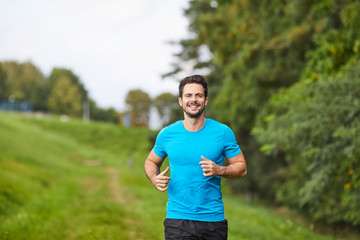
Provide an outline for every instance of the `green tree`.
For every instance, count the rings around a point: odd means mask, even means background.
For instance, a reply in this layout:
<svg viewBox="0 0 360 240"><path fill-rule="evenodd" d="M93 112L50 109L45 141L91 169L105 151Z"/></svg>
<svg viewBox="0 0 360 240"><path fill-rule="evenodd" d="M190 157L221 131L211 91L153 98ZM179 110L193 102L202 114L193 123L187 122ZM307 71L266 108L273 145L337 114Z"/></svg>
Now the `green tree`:
<svg viewBox="0 0 360 240"><path fill-rule="evenodd" d="M83 101L87 100L88 96L87 90L86 90L84 85L83 84L80 80L78 76L74 74L71 70L63 68L54 68L48 78L48 82L50 89L57 83L58 79L60 79L64 77L68 78L73 85L77 86L78 89L81 97L82 102Z"/></svg>
<svg viewBox="0 0 360 240"><path fill-rule="evenodd" d="M34 94L34 89L39 88L45 83L45 79L43 75L39 69L35 65L30 62L20 63L14 61L5 62L1 63L2 68L6 74L6 79L4 83L6 88L6 95L13 95L16 100L25 101L31 101L36 109L38 103L36 100L36 94Z"/></svg>
<svg viewBox="0 0 360 240"><path fill-rule="evenodd" d="M312 1L249 1L233 0L231 1L219 1L217 5L212 5L210 1L191 1L189 8L184 12L190 19L190 30L194 33L192 38L180 41L183 50L177 55L180 62L194 62L194 68L201 68L206 67L210 72L208 76L212 103L207 111L217 119L231 126L248 157L255 160L249 163L249 167L254 167L257 171L250 171L246 179L240 182L234 180L235 188L239 188L238 183L242 184L241 188L245 191L256 192L271 198L276 194L272 183L273 173L269 171L269 162L258 150L259 144L250 134L258 113L272 95L282 88L290 86L300 79L305 63L306 50L311 48L311 22L306 20L314 17L307 10L311 7ZM213 57L205 62L201 56L201 50L205 45ZM280 159L271 160L271 166L281 166L284 162ZM177 69L181 70L181 64L177 64ZM259 180L259 176L265 176Z"/></svg>
<svg viewBox="0 0 360 240"><path fill-rule="evenodd" d="M152 101L149 95L145 92L139 89L135 89L137 90L130 90L127 95L126 98L126 104L128 105L129 111L131 118L131 124L134 126L148 126L149 122L150 114L150 110L152 103Z"/></svg>
<svg viewBox="0 0 360 240"><path fill-rule="evenodd" d="M118 124L119 120L119 115L115 109L113 108L108 108L106 109L98 107L95 101L91 99L90 100L90 119L96 121L110 122L113 123Z"/></svg>
<svg viewBox="0 0 360 240"><path fill-rule="evenodd" d="M55 90L56 86L57 86L59 81L61 81L65 78L69 80L71 85L76 87L77 90L80 97L80 101L81 107L83 102L88 101L87 91L77 75L76 75L70 70L63 68L54 68L51 73L47 79L46 84L45 84L40 88L36 89L37 94L41 99L45 99L46 100L41 102L44 104L39 107L42 110L48 111L52 111L54 110L49 108L49 106L55 103L49 103L51 96L51 95ZM76 115L80 116L80 112Z"/></svg>
<svg viewBox="0 0 360 240"><path fill-rule="evenodd" d="M82 104L80 91L76 85L72 84L69 78L64 77L57 80L56 84L53 89L48 100L49 109L52 113L61 114L66 114L70 116L80 116L81 114Z"/></svg>
<svg viewBox="0 0 360 240"><path fill-rule="evenodd" d="M357 89L355 83L347 83L351 78L348 71L358 62L360 43L359 39L360 5L359 1L310 1L266 0L254 1L232 0L214 2L206 0L190 1L189 8L184 11L190 22L191 38L180 41L181 52L177 54L179 62L174 64L174 71L168 75L175 75L190 63L195 69L206 67L209 72L208 79L211 86L216 86L211 112L216 118L232 127L248 159L249 172L246 178L240 182L235 181L235 188L244 191L253 191L299 209L304 209L313 216L331 221L344 221L349 223L358 224L355 200L360 193L355 191L352 197L334 190L327 199L319 196L330 189L332 184L336 184L338 191L344 178L340 176L347 171L352 173L351 168L340 166L347 170L334 172L320 158L304 159L299 156L290 161L296 145L303 146L309 144L318 150L319 144L306 137L306 133L296 132L295 137L291 137L290 132L304 125L309 126L311 115L308 111L319 106L325 107L327 103L336 108L334 103L328 97L335 95L342 104L355 107L351 102L357 100L345 100L346 96L336 91L336 87ZM322 139L331 140L331 127L327 130L315 124L319 133L318 142ZM313 176L309 177L308 168L315 166L323 173L317 175L319 181L313 181ZM345 209L344 205L339 207L339 211L334 210L337 200L344 197L352 207ZM211 52L211 59L204 61L200 53L204 45ZM337 159L336 152L320 152L323 159ZM332 111L324 111L318 114L326 119L332 119L336 114ZM320 181L328 173L335 174L336 181ZM296 190L304 186L302 192L308 199L300 198ZM311 186L322 189L318 192L311 190ZM357 143L350 133L347 138ZM298 111L298 115L291 114L294 108ZM354 186L353 182L347 185L343 182L343 186ZM353 173L350 178L358 179ZM318 183L324 184L319 188ZM318 80L322 86L316 84ZM301 171L308 173L301 175Z"/></svg>
<svg viewBox="0 0 360 240"><path fill-rule="evenodd" d="M159 95L154 99L153 100L153 104L157 110L159 114L162 124L163 125L167 125L180 119L183 117L182 112L180 109L178 102L178 96L174 96L173 94L169 93L164 93Z"/></svg>
<svg viewBox="0 0 360 240"><path fill-rule="evenodd" d="M7 81L7 76L6 72L5 72L0 63L0 100L7 100L9 95L9 89Z"/></svg>
<svg viewBox="0 0 360 240"><path fill-rule="evenodd" d="M360 169L360 153L359 149L360 143L359 137L360 131L360 62L348 71L344 77L335 77L321 78L315 81L304 80L273 97L270 107L266 110L266 114L258 124L258 128L254 129L254 133L263 144L262 149L263 151L276 157L280 154L284 154L287 164L282 176L278 181L277 198L279 202L304 210L313 216L324 219L330 222L346 222L356 225L360 224L360 175L356 169Z"/></svg>
<svg viewBox="0 0 360 240"><path fill-rule="evenodd" d="M257 126L254 130L254 134L263 144L262 151L276 158L280 155L285 156L286 163L277 180L278 185L277 194L278 201L305 211L317 218L324 219L330 222L345 222L355 225L360 225L359 199L360 191L359 175L355 172L359 167L359 141L357 135L359 131L359 111L360 73L359 40L360 36L359 17L355 12L360 12L360 2L348 2L341 4L336 13L337 21L333 21L337 28L328 28L321 33L314 34L314 48L307 52L308 63L303 72L303 77L297 84L274 95L258 117Z"/></svg>

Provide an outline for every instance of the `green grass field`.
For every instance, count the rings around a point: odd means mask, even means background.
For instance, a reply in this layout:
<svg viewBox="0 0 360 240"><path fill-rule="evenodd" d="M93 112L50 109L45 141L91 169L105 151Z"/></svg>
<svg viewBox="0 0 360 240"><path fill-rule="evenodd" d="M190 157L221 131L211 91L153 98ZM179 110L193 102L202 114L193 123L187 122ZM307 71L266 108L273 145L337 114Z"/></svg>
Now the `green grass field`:
<svg viewBox="0 0 360 240"><path fill-rule="evenodd" d="M149 138L153 133L146 129L128 129L109 124L75 121L62 122L55 119L41 118L25 115L11 114L0 112L0 240L89 240L95 239L118 240L136 239L145 240L154 240L163 239L163 221L165 217L166 194L156 190L147 179L143 170L143 164L150 147ZM229 221L229 240L265 240L269 239L290 240L319 240L340 239L313 233L305 224L301 224L286 215L279 216L273 210L257 204L246 202L242 197L224 194L226 216Z"/></svg>

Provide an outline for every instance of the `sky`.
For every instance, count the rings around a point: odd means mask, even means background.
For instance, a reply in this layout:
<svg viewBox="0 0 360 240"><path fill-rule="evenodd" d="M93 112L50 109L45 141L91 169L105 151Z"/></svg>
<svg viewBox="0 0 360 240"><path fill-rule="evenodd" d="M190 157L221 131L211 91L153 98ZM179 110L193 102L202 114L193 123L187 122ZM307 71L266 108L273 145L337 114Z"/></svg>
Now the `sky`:
<svg viewBox="0 0 360 240"><path fill-rule="evenodd" d="M165 92L177 93L178 82L172 78L162 79L161 75L172 70L171 64L175 61L174 54L180 50L180 46L168 44L172 41L177 41L189 37L188 26L188 19L184 16L183 11L188 5L188 0L50 0L0 0L0 61L15 61L20 62L31 61L47 78L54 67L70 69L78 77L88 91L90 97L102 108L114 107L118 111L126 110L125 99L128 92L135 89L141 89L153 97Z"/></svg>

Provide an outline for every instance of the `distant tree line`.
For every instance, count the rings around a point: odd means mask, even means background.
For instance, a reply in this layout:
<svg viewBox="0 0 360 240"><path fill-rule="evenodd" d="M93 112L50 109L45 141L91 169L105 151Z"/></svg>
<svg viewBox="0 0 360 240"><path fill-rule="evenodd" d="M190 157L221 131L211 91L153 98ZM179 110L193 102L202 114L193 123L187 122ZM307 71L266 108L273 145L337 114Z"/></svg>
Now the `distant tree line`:
<svg viewBox="0 0 360 240"><path fill-rule="evenodd" d="M164 124L170 121L170 110L176 102L176 97L169 93L163 93L153 99L144 91L139 89L131 90L128 93L125 100L128 108L125 112L118 112L113 108L109 108L105 109L98 106L94 99L89 98L88 93L84 85L77 76L71 70L63 68L54 68L48 77L44 76L40 70L31 62L20 63L13 61L8 61L4 62L0 62L0 101L6 101L10 99L17 101L27 101L31 102L34 111L38 111L61 115L64 114L73 117L82 118L84 104L90 105L90 120L101 121L116 123L121 123L123 116L129 114L131 121L131 126L137 127L141 126L145 127L149 127L150 113L151 108L156 108L160 117L160 121Z"/></svg>
<svg viewBox="0 0 360 240"><path fill-rule="evenodd" d="M118 123L118 115L114 108L105 109L98 107L95 101L89 98L88 93L85 87L78 77L70 70L63 68L54 68L49 76L45 77L39 69L31 62L20 63L13 61L0 62L0 100L8 100L10 96L17 101L28 101L32 103L34 111L40 111L55 114L64 114L73 117L82 117L83 111L83 104L87 102L90 106L90 118L94 120Z"/></svg>
<svg viewBox="0 0 360 240"><path fill-rule="evenodd" d="M150 114L151 108L155 108L159 116L159 125L163 126L176 121L182 118L182 111L181 111L177 100L178 96L176 96L170 93L162 93L153 99L149 95L149 94L140 89L130 90L127 95L125 101L129 109L123 114L129 114L131 121L132 126L149 126Z"/></svg>
<svg viewBox="0 0 360 240"><path fill-rule="evenodd" d="M192 65L194 70L205 70L209 72L207 78L210 84L210 112L213 117L229 125L234 130L248 163L248 175L240 181L233 181L232 191L253 193L257 197L288 206L307 213L315 219L336 223L346 223L352 225L360 225L360 16L360 1L337 0L305 1L295 0L255 1L233 0L221 1L202 0L191 1L185 13L190 22L191 37L180 41L181 51L176 54L178 61L173 64L174 70L163 77L176 77L183 72L184 66ZM204 48L210 57L204 57Z"/></svg>

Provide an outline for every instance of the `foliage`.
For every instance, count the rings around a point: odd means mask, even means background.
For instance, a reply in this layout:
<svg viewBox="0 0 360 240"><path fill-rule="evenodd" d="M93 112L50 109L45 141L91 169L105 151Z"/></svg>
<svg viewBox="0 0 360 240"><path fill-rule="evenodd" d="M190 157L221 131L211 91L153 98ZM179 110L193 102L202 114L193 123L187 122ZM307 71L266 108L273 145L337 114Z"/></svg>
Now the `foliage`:
<svg viewBox="0 0 360 240"><path fill-rule="evenodd" d="M88 99L88 95L87 91L84 86L81 82L78 76L76 75L70 70L62 68L54 68L48 78L48 89L49 87L51 91L52 90L59 80L65 77L69 79L71 84L76 86L78 88L80 96L82 102Z"/></svg>
<svg viewBox="0 0 360 240"><path fill-rule="evenodd" d="M119 117L117 111L113 108L108 108L106 109L98 107L95 101L94 100L90 100L90 119L96 121L111 122L116 124L119 123Z"/></svg>
<svg viewBox="0 0 360 240"><path fill-rule="evenodd" d="M127 95L125 100L127 105L128 105L131 118L131 125L134 126L148 126L149 122L150 114L150 110L152 102L150 96L145 92L139 89L134 89L136 90L130 90Z"/></svg>
<svg viewBox="0 0 360 240"><path fill-rule="evenodd" d="M344 222L356 225L360 223L358 217L359 188L353 188L358 182L358 176L353 165L358 153L354 150L357 143L358 122L356 95L357 86L355 82L356 76L351 69L359 62L360 36L360 2L343 0L305 1L296 0L256 1L233 0L217 1L191 1L185 12L190 21L191 38L179 41L182 48L172 74L179 74L184 66L191 64L195 70L205 68L210 72L208 76L209 84L218 88L213 91L211 113L219 120L231 126L235 133L248 162L249 173L245 181L233 185L234 191L251 192L301 210L305 210L315 218L333 222ZM204 46L211 52L211 58L204 61L201 52ZM324 120L334 118L334 124ZM336 124L344 128L335 130ZM354 94L347 96L347 89ZM348 161L339 161L342 157Z"/></svg>
<svg viewBox="0 0 360 240"><path fill-rule="evenodd" d="M163 118L169 115L170 108L173 103L174 105L174 96L170 93L165 93L158 95L153 101L153 103L157 110L160 116L160 118ZM176 104L176 101L175 102Z"/></svg>
<svg viewBox="0 0 360 240"><path fill-rule="evenodd" d="M279 172L285 173L278 177L279 187L277 191L277 197L278 201L306 211L316 219L324 219L329 222L345 222L355 225L360 225L359 198L360 194L358 169L359 167L358 134L360 130L359 125L359 93L360 89L359 64L359 30L358 20L352 12L360 10L360 6L357 2L342 5L342 9L338 13L339 19L331 24L337 25L337 29L329 28L322 33L313 34L315 47L307 53L308 62L302 76L302 80L290 88L284 89L278 94L273 96L268 105L259 116L258 128L254 129L254 134L263 144L261 150L278 158L280 153L285 155L287 164Z"/></svg>
<svg viewBox="0 0 360 240"><path fill-rule="evenodd" d="M164 93L157 96L157 97L153 99L153 104L157 110L159 114L161 121L164 125L168 125L168 124L176 121L182 118L182 112L179 107L178 101L178 97L170 93ZM175 111L180 113L181 114L176 114L174 113Z"/></svg>
<svg viewBox="0 0 360 240"><path fill-rule="evenodd" d="M12 95L15 99L20 101L27 100L36 103L36 95L34 89L38 88L43 84L45 80L43 75L37 67L30 62L20 63L22 64L12 61L0 63L0 68L2 73L0 73L1 93L1 99L6 100Z"/></svg>
<svg viewBox="0 0 360 240"><path fill-rule="evenodd" d="M1 63L0 65L0 100L7 100L10 95L9 92L8 82L6 81L7 77L7 75L3 68L2 67Z"/></svg>
<svg viewBox="0 0 360 240"><path fill-rule="evenodd" d="M49 108L50 111L57 114L65 114L71 116L78 116L81 114L82 104L78 88L74 85L72 85L69 78L65 77L58 79L52 91L48 100Z"/></svg>
<svg viewBox="0 0 360 240"><path fill-rule="evenodd" d="M360 144L358 137L360 133L360 64L350 69L344 77L335 77L321 78L317 80L304 80L273 97L269 108L259 124L259 128L255 129L254 133L263 144L262 150L277 157L278 153L284 153L287 161L286 175L279 179L279 187L277 195L279 201L302 209L317 218L323 218L330 222L348 222L355 225L360 224L360 198L360 176L358 171L360 154L359 148Z"/></svg>
<svg viewBox="0 0 360 240"><path fill-rule="evenodd" d="M54 68L51 73L44 87L43 92L49 94L46 96L48 104L48 108L50 112L58 114L67 114L78 117L81 116L83 102L88 100L87 92L77 76L70 70L61 68Z"/></svg>
<svg viewBox="0 0 360 240"><path fill-rule="evenodd" d="M94 100L88 98L87 90L77 75L74 74L71 70L63 68L54 68L48 77L44 77L38 68L30 62L20 63L13 61L0 63L0 100L8 100L10 96L16 101L28 101L32 103L34 111L48 112L56 114L67 114L76 117L81 117L83 102L91 102L90 111L90 119L97 121L104 121L118 123L118 114L114 108L105 109L98 107Z"/></svg>

